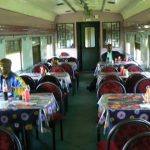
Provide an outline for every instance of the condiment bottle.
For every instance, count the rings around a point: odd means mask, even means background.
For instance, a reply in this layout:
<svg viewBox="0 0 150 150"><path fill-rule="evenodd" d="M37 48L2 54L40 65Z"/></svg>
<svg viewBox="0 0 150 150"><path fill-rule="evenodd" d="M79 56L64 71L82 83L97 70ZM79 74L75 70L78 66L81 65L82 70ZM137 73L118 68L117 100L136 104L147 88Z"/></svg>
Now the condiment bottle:
<svg viewBox="0 0 150 150"><path fill-rule="evenodd" d="M4 100L8 100L8 88L6 80L7 79L3 79L2 88L3 92Z"/></svg>
<svg viewBox="0 0 150 150"><path fill-rule="evenodd" d="M24 100L28 102L29 100L30 102L30 89L28 85L25 89L24 96Z"/></svg>

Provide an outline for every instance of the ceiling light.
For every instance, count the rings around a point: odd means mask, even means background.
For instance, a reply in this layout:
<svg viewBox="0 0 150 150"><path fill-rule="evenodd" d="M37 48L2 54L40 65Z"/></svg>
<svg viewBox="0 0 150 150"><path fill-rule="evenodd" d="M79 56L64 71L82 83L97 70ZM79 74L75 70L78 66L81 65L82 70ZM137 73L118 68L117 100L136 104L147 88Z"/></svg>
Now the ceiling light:
<svg viewBox="0 0 150 150"><path fill-rule="evenodd" d="M147 29L148 28L150 28L150 25L144 25L143 27Z"/></svg>
<svg viewBox="0 0 150 150"><path fill-rule="evenodd" d="M57 6L64 5L63 0L57 0L56 6L57 4Z"/></svg>
<svg viewBox="0 0 150 150"><path fill-rule="evenodd" d="M117 0L108 0L107 3L112 4L116 4L117 2Z"/></svg>

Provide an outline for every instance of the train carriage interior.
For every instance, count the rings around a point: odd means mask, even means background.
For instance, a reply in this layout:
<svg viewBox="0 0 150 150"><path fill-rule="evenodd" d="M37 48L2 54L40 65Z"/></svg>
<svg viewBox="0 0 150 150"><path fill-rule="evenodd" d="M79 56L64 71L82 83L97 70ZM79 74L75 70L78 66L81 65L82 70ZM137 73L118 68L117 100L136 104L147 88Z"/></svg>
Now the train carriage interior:
<svg viewBox="0 0 150 150"><path fill-rule="evenodd" d="M23 136L28 136L25 138L20 138L23 150L95 150L99 150L97 146L99 131L100 133L100 139L106 141L107 137L103 133L103 128L99 128L99 122L102 118L98 119L98 99L97 90L101 80L105 73L97 74L97 68L101 66L100 72L105 64L101 63L103 54L107 51L107 45L112 44L112 51L116 51L120 54L112 61L112 65L116 68L116 72L121 73L121 61L125 62L130 61L134 70L128 71L129 67L128 63L123 64L125 74L127 75L134 72L141 77L132 79L134 83L128 83L132 92L136 90L133 89L139 78L149 79L150 67L150 0L0 0L0 59L7 58L11 60L12 64L12 71L21 76L31 75L34 79L34 85L38 86L37 76L40 74L45 75L51 73L51 70L55 70L52 74L57 78L60 83L62 95L62 102L58 102L61 111L59 112L63 117L58 121L63 121L63 140L60 138L59 123L56 123L56 131L54 121L50 123L50 130L43 132L38 131L33 127L32 133L24 133ZM121 94L126 94L129 90L126 84L127 76L123 77L118 74L122 81L121 83L125 91ZM87 88L90 84L94 84L94 89L90 90ZM0 106L0 120L2 120L3 111ZM149 84L148 82L143 85L144 90L148 88ZM64 71L68 75L63 81L62 78ZM111 89L111 85L109 85L109 93L116 91ZM59 63L70 63L68 67ZM41 66L34 72L34 66ZM135 65L140 70L136 70ZM114 116L109 119L114 120ZM96 81L92 81L94 77ZM35 87L33 91L37 91ZM5 127L5 123L1 125ZM107 89L104 89L105 94ZM59 70L57 67L59 64ZM119 87L113 87L116 89Z"/></svg>

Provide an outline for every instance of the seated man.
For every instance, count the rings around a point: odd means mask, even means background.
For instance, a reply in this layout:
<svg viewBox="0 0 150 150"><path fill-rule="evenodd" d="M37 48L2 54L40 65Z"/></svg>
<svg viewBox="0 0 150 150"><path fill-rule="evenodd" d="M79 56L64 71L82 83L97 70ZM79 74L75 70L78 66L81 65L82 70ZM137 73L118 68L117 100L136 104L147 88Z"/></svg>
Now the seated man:
<svg viewBox="0 0 150 150"><path fill-rule="evenodd" d="M117 51L112 51L112 45L110 44L108 44L107 48L107 52L105 52L102 56L102 61L107 62L105 61L112 62L112 60L115 60L115 58L121 57L122 61L124 59L124 55L120 53ZM97 76L96 75L98 74L96 73L100 71L100 67L98 65L95 71L94 76L94 77L90 84L89 85L88 87L87 85L87 90L92 91L94 91L96 88Z"/></svg>
<svg viewBox="0 0 150 150"><path fill-rule="evenodd" d="M118 60L118 57L121 57L122 60L124 60L124 55L120 53L117 51L112 51L112 46L113 45L109 44L107 46L107 53L106 51L103 55L102 53L102 61L107 62L105 61L112 62L113 59L114 61L117 57Z"/></svg>
<svg viewBox="0 0 150 150"><path fill-rule="evenodd" d="M22 84L25 84L24 81L13 72L11 70L11 60L7 59L8 58L4 58L0 60L0 73L1 71L0 78L0 93L3 92L3 82L5 79L7 86L7 91L9 96L13 96L13 91L14 87L21 87L25 86Z"/></svg>

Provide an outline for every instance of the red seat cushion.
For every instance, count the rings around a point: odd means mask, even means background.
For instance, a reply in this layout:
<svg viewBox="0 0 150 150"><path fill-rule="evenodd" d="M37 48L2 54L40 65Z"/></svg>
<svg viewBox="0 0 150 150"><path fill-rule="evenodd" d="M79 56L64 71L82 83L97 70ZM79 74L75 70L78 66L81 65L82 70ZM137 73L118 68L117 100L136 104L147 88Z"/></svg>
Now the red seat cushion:
<svg viewBox="0 0 150 150"><path fill-rule="evenodd" d="M101 141L97 143L97 150L106 150L107 142L105 141ZM113 150L118 150L113 141L112 143L111 141L110 145L110 149Z"/></svg>

